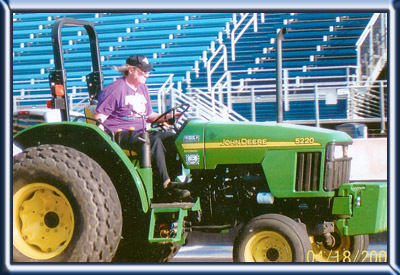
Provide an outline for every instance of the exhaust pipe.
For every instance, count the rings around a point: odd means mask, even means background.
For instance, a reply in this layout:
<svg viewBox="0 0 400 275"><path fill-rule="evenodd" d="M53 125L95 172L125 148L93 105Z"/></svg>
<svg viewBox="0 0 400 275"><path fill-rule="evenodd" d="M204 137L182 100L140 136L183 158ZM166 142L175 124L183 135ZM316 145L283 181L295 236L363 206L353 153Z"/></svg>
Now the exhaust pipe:
<svg viewBox="0 0 400 275"><path fill-rule="evenodd" d="M282 90L282 44L283 36L286 32L286 28L281 28L283 29L279 30L276 39L276 92L277 114L277 122L282 124L283 120L283 111Z"/></svg>

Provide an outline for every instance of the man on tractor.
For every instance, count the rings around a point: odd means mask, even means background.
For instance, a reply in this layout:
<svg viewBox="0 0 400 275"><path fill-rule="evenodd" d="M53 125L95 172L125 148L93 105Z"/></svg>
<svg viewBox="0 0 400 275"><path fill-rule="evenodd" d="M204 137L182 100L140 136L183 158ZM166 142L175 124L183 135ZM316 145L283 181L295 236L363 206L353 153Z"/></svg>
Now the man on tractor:
<svg viewBox="0 0 400 275"><path fill-rule="evenodd" d="M113 68L124 74L123 76L107 86L99 93L96 111L95 118L106 125L112 131L117 134L120 145L123 149L132 150L139 153L142 147L139 141L142 131L146 131L146 122L153 123L158 118L158 123L168 124L173 115L178 118L182 113L169 114L163 117L159 118L159 114L153 111L147 86L146 81L153 69L153 64L149 64L148 59L144 56L138 55L134 55L126 59L126 64ZM149 136L152 164L156 167L155 174L155 180L157 191L164 190L163 194L166 194L172 198L178 200L187 198L191 195L188 190L177 188L181 183L175 183L171 181L167 168L165 157L166 150L164 144L173 141L175 136L174 133L166 131L152 131ZM101 124L98 126L104 130L104 128Z"/></svg>

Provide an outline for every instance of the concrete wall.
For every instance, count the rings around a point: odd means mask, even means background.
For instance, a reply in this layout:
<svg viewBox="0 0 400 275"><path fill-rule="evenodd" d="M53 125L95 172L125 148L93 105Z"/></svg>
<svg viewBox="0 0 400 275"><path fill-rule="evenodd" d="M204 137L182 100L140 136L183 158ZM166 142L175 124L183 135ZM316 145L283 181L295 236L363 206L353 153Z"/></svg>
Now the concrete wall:
<svg viewBox="0 0 400 275"><path fill-rule="evenodd" d="M354 139L353 142L349 149L349 154L353 159L351 165L350 181L381 180L387 181L387 165L388 167L387 158L387 138L371 138L369 139Z"/></svg>

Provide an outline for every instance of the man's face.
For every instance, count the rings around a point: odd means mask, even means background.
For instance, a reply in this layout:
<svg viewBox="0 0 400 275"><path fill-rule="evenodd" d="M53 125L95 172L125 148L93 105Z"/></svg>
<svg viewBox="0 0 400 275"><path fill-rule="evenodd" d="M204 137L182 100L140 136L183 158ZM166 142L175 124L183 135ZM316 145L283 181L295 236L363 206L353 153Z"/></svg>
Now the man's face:
<svg viewBox="0 0 400 275"><path fill-rule="evenodd" d="M147 71L145 71L138 67L134 67L133 70L134 70L133 74L135 78L139 84L144 84L149 76L150 73Z"/></svg>

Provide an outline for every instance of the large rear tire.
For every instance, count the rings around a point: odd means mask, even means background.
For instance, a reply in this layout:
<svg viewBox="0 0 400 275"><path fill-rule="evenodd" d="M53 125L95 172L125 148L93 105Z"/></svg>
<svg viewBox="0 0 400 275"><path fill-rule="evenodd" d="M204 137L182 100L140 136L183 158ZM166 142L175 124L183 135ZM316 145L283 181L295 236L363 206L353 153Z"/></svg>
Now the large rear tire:
<svg viewBox="0 0 400 275"><path fill-rule="evenodd" d="M266 214L253 219L240 230L234 241L233 254L233 262L307 262L307 254L311 247L306 230L301 224L288 217L277 214Z"/></svg>
<svg viewBox="0 0 400 275"><path fill-rule="evenodd" d="M86 155L72 148L58 145L42 145L37 147L29 148L14 158L13 169L13 260L19 262L43 261L48 262L100 262L111 261L116 251L121 237L122 221L121 207L117 193L109 177L97 163Z"/></svg>

